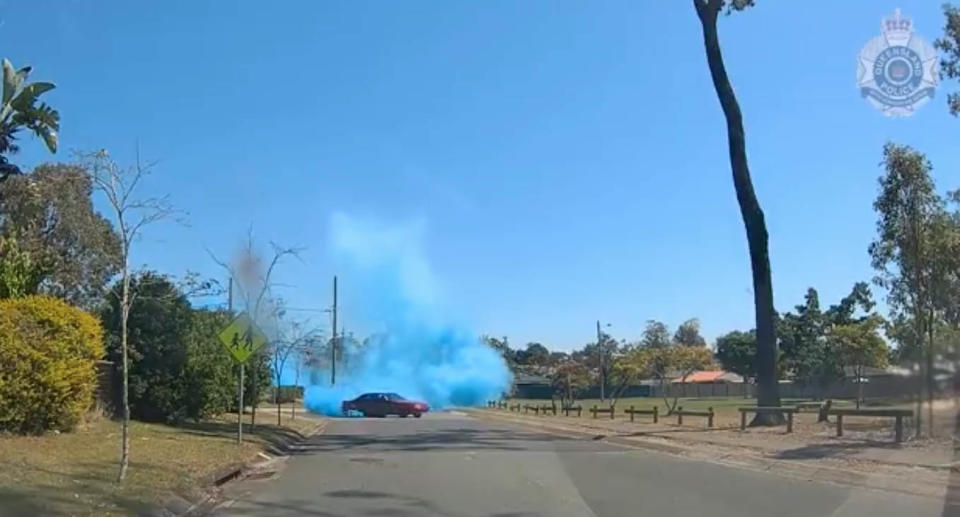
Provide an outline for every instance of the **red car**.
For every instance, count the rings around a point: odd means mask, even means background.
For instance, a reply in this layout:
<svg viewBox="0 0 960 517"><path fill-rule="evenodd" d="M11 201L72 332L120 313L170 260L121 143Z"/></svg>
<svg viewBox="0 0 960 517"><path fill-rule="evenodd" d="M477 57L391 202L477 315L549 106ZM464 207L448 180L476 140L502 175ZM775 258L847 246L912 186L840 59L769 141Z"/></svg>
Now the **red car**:
<svg viewBox="0 0 960 517"><path fill-rule="evenodd" d="M401 417L412 415L417 418L429 410L428 405L422 402L408 400L395 393L365 393L354 399L342 402L342 411L344 415L349 415L351 411L361 412L363 416L382 417L389 415L397 415Z"/></svg>

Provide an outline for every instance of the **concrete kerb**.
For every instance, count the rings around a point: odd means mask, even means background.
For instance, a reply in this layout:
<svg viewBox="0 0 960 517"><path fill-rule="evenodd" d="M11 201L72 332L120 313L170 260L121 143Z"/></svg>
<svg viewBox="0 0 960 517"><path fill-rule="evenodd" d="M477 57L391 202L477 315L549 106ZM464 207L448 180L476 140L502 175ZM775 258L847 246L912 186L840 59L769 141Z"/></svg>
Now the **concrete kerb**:
<svg viewBox="0 0 960 517"><path fill-rule="evenodd" d="M651 450L694 461L707 461L732 467L764 472L792 478L895 492L944 500L949 497L954 504L960 504L960 486L951 486L948 470L929 470L930 474L942 479L935 483L928 481L912 482L898 476L887 476L858 470L819 465L802 464L795 461L766 458L737 454L733 447L726 447L732 451L725 453L707 452L698 449L696 442L678 442L672 438L632 437L621 435L599 433L584 429L575 429L539 419L530 419L511 417L491 410L474 409L466 411L471 415L535 428L558 435L599 440L627 448ZM888 463L890 467L905 468L903 463ZM685 445L669 444L665 441L674 441ZM699 445L715 445L708 442Z"/></svg>
<svg viewBox="0 0 960 517"><path fill-rule="evenodd" d="M162 502L161 506L149 514L153 517L187 517L205 515L219 503L217 499L220 488L228 483L243 479L254 473L264 471L281 459L289 455L299 444L308 439L324 432L329 420L323 419L315 426L297 438L289 439L285 438L281 443L267 447L266 451L274 455L259 453L258 458L245 463L231 465L217 471L208 478L207 488L204 492L203 496L192 502L177 494L166 494L161 498Z"/></svg>

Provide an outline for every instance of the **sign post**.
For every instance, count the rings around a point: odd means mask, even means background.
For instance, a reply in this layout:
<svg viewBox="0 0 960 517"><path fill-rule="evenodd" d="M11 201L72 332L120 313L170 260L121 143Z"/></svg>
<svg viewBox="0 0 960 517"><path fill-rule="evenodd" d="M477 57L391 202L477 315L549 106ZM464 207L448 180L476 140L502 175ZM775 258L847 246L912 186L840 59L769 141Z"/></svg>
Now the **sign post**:
<svg viewBox="0 0 960 517"><path fill-rule="evenodd" d="M246 360L267 342L266 337L246 314L242 313L236 318L219 334L219 338L229 352L240 364L240 376L238 392L238 432L237 436L238 444L242 443L242 425L244 378L244 367Z"/></svg>

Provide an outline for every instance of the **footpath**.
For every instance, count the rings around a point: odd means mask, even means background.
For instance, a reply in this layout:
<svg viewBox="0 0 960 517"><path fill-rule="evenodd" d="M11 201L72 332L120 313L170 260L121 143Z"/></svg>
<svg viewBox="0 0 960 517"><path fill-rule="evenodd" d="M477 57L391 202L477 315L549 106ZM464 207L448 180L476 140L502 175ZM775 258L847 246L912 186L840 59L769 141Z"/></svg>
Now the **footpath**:
<svg viewBox="0 0 960 517"><path fill-rule="evenodd" d="M502 409L473 409L468 412L474 416L529 426L548 432L615 443L627 447L644 448L700 461L706 461L813 481L830 482L945 499L960 503L960 453L955 454L953 424L956 420L956 410L944 408L937 414L942 423L936 439L912 440L899 444L894 443L892 428L873 422L844 424L844 437L836 437L833 423L817 423L815 414L803 415L795 422L793 432L788 434L784 427L739 429L739 422L730 417L717 419L713 428L707 428L705 419L686 418L683 426L676 425L676 417L662 417L656 425L649 418L625 419L593 418L586 413L582 417L540 416L510 412Z"/></svg>

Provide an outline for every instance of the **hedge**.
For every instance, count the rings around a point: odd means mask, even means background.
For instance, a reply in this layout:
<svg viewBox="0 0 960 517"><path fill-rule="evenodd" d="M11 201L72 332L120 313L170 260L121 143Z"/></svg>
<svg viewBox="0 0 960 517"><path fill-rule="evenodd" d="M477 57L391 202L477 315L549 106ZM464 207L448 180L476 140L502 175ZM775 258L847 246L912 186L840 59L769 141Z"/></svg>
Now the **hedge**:
<svg viewBox="0 0 960 517"><path fill-rule="evenodd" d="M278 402L282 404L291 403L303 398L303 386L284 385L279 387L273 386L271 388L271 397L270 402L276 403ZM279 394L279 400L276 399Z"/></svg>
<svg viewBox="0 0 960 517"><path fill-rule="evenodd" d="M68 431L73 429L84 413L91 407L97 383L96 363L104 354L103 334L99 322L93 316L58 299L39 296L0 300L0 431L28 434L37 434L49 430Z"/></svg>

